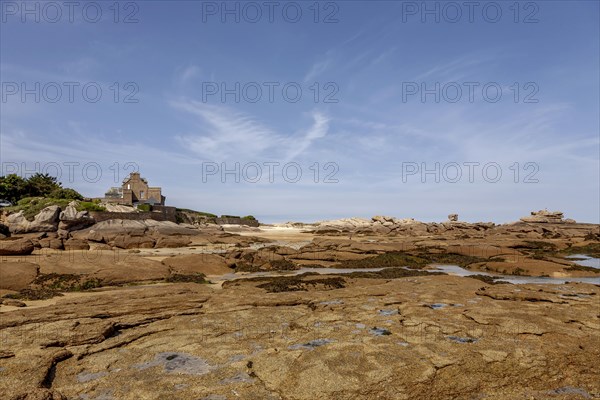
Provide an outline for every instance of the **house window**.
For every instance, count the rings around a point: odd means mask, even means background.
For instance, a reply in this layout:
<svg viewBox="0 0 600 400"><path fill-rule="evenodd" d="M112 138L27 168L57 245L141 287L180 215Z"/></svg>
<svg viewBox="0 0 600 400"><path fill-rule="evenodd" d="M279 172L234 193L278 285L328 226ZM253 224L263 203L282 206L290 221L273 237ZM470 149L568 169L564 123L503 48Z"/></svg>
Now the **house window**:
<svg viewBox="0 0 600 400"><path fill-rule="evenodd" d="M142 189L142 191L140 191L140 198L142 199L146 198L144 197L145 193Z"/></svg>
<svg viewBox="0 0 600 400"><path fill-rule="evenodd" d="M129 183L127 186L128 191L129 190L131 189L131 185Z"/></svg>

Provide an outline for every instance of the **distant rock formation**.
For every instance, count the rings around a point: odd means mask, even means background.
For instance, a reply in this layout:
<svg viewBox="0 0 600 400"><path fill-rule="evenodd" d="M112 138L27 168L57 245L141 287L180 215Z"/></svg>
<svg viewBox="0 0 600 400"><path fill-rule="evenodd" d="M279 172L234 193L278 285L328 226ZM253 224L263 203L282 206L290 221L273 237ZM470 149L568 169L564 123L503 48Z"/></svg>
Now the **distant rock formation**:
<svg viewBox="0 0 600 400"><path fill-rule="evenodd" d="M532 211L530 216L524 217L520 219L522 222L545 223L575 223L575 221L570 219L565 220L562 212L558 211L538 210L540 211Z"/></svg>
<svg viewBox="0 0 600 400"><path fill-rule="evenodd" d="M406 218L402 219L386 216L375 216L370 219L358 218L347 218L335 220L320 221L313 224L286 223L281 227L299 227L311 232L318 234L382 234L413 236L418 236L432 234L437 234L449 231L455 232L460 231L475 233L485 231L495 226L495 223L474 223L458 222L458 214L451 214L448 221L441 223L426 223L418 221L412 218Z"/></svg>

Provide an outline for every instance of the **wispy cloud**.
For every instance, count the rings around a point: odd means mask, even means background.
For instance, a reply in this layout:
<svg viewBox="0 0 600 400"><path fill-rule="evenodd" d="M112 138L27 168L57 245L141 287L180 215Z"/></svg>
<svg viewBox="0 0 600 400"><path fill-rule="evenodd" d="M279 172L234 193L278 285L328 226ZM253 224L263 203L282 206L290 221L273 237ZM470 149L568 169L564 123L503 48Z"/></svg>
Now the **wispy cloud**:
<svg viewBox="0 0 600 400"><path fill-rule="evenodd" d="M219 158L243 157L247 158L262 157L271 159L276 158L291 160L300 156L316 141L326 136L329 128L329 118L317 111L310 113L313 123L309 128L300 130L295 135L285 135L268 126L254 117L227 107L211 105L192 100L181 100L171 102L171 106L179 110L196 116L200 132L176 137L183 145L195 153L212 159Z"/></svg>
<svg viewBox="0 0 600 400"><path fill-rule="evenodd" d="M462 70L479 65L487 61L487 59L485 58L469 56L463 56L448 62L439 64L432 67L427 70L413 79L415 81L421 81L427 78L434 76L442 77L457 73Z"/></svg>
<svg viewBox="0 0 600 400"><path fill-rule="evenodd" d="M332 63L330 56L326 56L326 58L318 61L313 64L307 74L305 75L304 80L305 83L314 81L314 80L329 68Z"/></svg>
<svg viewBox="0 0 600 400"><path fill-rule="evenodd" d="M186 67L179 71L178 76L178 80L180 84L185 84L200 75L201 71L200 67L196 65L190 65Z"/></svg>
<svg viewBox="0 0 600 400"><path fill-rule="evenodd" d="M208 155L215 157L227 157L237 154L259 154L272 146L278 146L281 139L269 128L248 116L223 107L210 105L195 101L178 101L170 104L176 108L196 116L202 124L203 133L178 138L193 151L199 154Z"/></svg>
<svg viewBox="0 0 600 400"><path fill-rule="evenodd" d="M288 154L286 158L290 160L294 159L298 156L303 153L317 140L325 137L329 129L329 118L318 112L313 112L312 117L314 121L312 125L305 134L297 139L293 140L293 146Z"/></svg>

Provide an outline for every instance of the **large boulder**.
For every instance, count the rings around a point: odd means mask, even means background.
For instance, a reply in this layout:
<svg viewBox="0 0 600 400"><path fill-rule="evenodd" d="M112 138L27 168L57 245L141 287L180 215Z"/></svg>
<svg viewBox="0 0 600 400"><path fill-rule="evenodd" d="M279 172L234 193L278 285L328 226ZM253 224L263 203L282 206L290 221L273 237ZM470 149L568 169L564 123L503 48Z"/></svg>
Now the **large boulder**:
<svg viewBox="0 0 600 400"><path fill-rule="evenodd" d="M8 225L10 233L27 233L27 227L29 222L24 215L24 211L20 211L9 215L4 219Z"/></svg>
<svg viewBox="0 0 600 400"><path fill-rule="evenodd" d="M100 222L88 228L76 231L70 233L71 238L83 241L88 241L107 244L116 247L125 249L161 247L168 248L185 247L191 242L190 237L203 233L195 227L188 225L179 225L175 223L167 221L143 220L145 221L113 219Z"/></svg>
<svg viewBox="0 0 600 400"><path fill-rule="evenodd" d="M11 238L0 239L0 256L11 256L28 255L32 253L34 249L33 242L29 239L17 237L9 237Z"/></svg>
<svg viewBox="0 0 600 400"><path fill-rule="evenodd" d="M429 232L429 228L428 224L419 221L411 220L404 220L400 224L396 226L395 230L398 234L410 236L426 236Z"/></svg>
<svg viewBox="0 0 600 400"><path fill-rule="evenodd" d="M390 226L386 226L379 222L375 222L370 228L370 232L368 233L373 233L385 235L389 234L391 232L391 228Z"/></svg>
<svg viewBox="0 0 600 400"><path fill-rule="evenodd" d="M28 221L24 215L23 211L10 215L6 218L7 224L8 222L10 232L18 234L20 233L43 232L52 232L57 231L60 211L60 207L53 205L43 209L35 216L33 221Z"/></svg>
<svg viewBox="0 0 600 400"><path fill-rule="evenodd" d="M167 221L157 221L149 219L143 221L150 231L160 236L165 235L182 235L186 236L195 235L199 233L198 229L197 229L191 225L185 224L180 225L173 222Z"/></svg>
<svg viewBox="0 0 600 400"><path fill-rule="evenodd" d="M148 229L145 223L141 221L129 220L113 219L100 222L88 228L74 232L70 235L76 239L87 240L95 242L111 244L118 237L126 236L133 237L140 237L145 235Z"/></svg>
<svg viewBox="0 0 600 400"><path fill-rule="evenodd" d="M76 208L76 203L72 202L60 213L59 217L59 221L58 230L71 231L83 229L89 226L94 224L94 219L89 215L88 211L82 211L78 212Z"/></svg>
<svg viewBox="0 0 600 400"><path fill-rule="evenodd" d="M176 248L188 246L191 242L190 236L195 236L200 234L200 232L196 227L189 225L181 225L168 221L145 220L144 223L148 228L146 232L147 236L150 236L144 238L144 243L148 243L153 239L155 248Z"/></svg>
<svg viewBox="0 0 600 400"><path fill-rule="evenodd" d="M35 216L34 221L30 222L28 226L28 232L53 232L57 230L58 224L58 219L61 210L59 206L53 205L45 208L39 213Z"/></svg>
<svg viewBox="0 0 600 400"><path fill-rule="evenodd" d="M38 274L39 270L39 266L35 264L27 262L0 262L0 289L11 290L17 291L26 288L34 281Z"/></svg>

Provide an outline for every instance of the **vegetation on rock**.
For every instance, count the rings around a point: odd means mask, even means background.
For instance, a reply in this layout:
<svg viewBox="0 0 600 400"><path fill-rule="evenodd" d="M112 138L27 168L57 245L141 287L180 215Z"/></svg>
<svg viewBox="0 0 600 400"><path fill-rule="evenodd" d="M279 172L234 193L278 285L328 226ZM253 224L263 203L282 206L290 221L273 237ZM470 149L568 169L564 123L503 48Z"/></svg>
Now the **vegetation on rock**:
<svg viewBox="0 0 600 400"><path fill-rule="evenodd" d="M64 210L73 199L56 198L48 197L27 197L18 201L14 206L4 208L10 212L14 212L23 211L25 218L31 221L40 212L45 208L51 206L57 206ZM106 208L100 205L96 202L91 202L79 201L76 207L77 211L106 211Z"/></svg>
<svg viewBox="0 0 600 400"><path fill-rule="evenodd" d="M211 283L205 279L207 277L201 273L196 273L194 274L173 274L166 278L166 282L173 283L180 283L185 282L200 283L202 284L207 283Z"/></svg>
<svg viewBox="0 0 600 400"><path fill-rule="evenodd" d="M570 255L577 254L581 254L586 255L591 257L600 258L600 243L596 242L592 242L581 246L572 246L560 251L560 253Z"/></svg>
<svg viewBox="0 0 600 400"><path fill-rule="evenodd" d="M7 294L2 297L4 298L24 300L44 300L52 298L56 296L63 296L63 294L56 290L49 289L45 288L38 288L34 289L30 288L22 289L18 293Z"/></svg>
<svg viewBox="0 0 600 400"><path fill-rule="evenodd" d="M144 203L145 204L138 204L137 207L138 210L144 212L148 212L152 211L152 205Z"/></svg>
<svg viewBox="0 0 600 400"><path fill-rule="evenodd" d="M548 256L552 255L557 251L557 247L554 243L541 241L535 241L527 240L515 246L509 246L512 248L520 251L525 254L534 259L538 259L543 260Z"/></svg>
<svg viewBox="0 0 600 400"><path fill-rule="evenodd" d="M386 268L380 271L375 271L363 272L357 271L346 275L352 278L382 279L395 279L407 277L421 276L432 275L447 275L442 272L431 272L424 270L407 269L403 268L391 267L393 268Z"/></svg>
<svg viewBox="0 0 600 400"><path fill-rule="evenodd" d="M465 267L473 263L487 261L486 259L466 255L451 253L440 253L424 252L422 251L416 254L412 254L407 252L389 252L378 255L374 257L367 258L360 260L350 260L344 261L333 266L335 268L382 268L395 267L422 268L430 264L450 264Z"/></svg>
<svg viewBox="0 0 600 400"><path fill-rule="evenodd" d="M216 218L217 215L206 212L197 211L189 209L177 208L176 211L176 223L187 223L191 224L204 222L208 218Z"/></svg>
<svg viewBox="0 0 600 400"><path fill-rule="evenodd" d="M51 206L57 206L64 210L71 200L65 199L61 199L38 197L27 197L18 201L14 206L5 208L8 212L14 212L23 211L25 218L29 220L33 220L36 215L45 208Z"/></svg>
<svg viewBox="0 0 600 400"><path fill-rule="evenodd" d="M576 265L574 265L567 268L565 268L565 270L570 271L581 271L590 272L596 274L600 274L600 269L588 266Z"/></svg>
<svg viewBox="0 0 600 400"><path fill-rule="evenodd" d="M289 277L282 277L264 278L270 281L259 285L257 287L265 289L268 293L276 293L294 291L307 291L309 286L316 287L321 286L325 289L339 289L345 287L345 280L341 277L332 277L316 279L304 280L302 275Z"/></svg>
<svg viewBox="0 0 600 400"><path fill-rule="evenodd" d="M56 180L58 179L47 174L38 173L28 178L23 178L15 174L11 174L4 176L0 176L0 198L9 200L14 204L25 198L32 197L47 197L70 200L83 200L83 196L73 189L63 188L61 183Z"/></svg>
<svg viewBox="0 0 600 400"><path fill-rule="evenodd" d="M82 201L78 203L77 208L76 206L77 211L95 211L99 212L106 211L106 207L105 207L101 205L97 201L91 202L86 202Z"/></svg>
<svg viewBox="0 0 600 400"><path fill-rule="evenodd" d="M58 291L84 291L100 287L102 286L102 280L95 278L89 278L89 279L82 275L70 274L63 274L52 273L48 274L41 274L37 276L33 283L34 286L39 286L40 288Z"/></svg>

